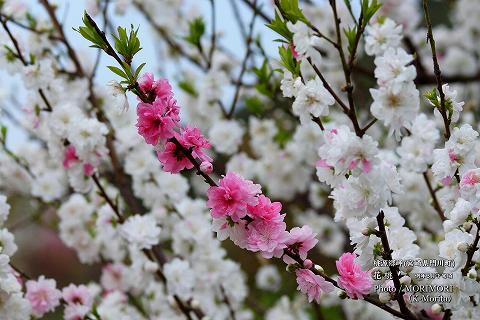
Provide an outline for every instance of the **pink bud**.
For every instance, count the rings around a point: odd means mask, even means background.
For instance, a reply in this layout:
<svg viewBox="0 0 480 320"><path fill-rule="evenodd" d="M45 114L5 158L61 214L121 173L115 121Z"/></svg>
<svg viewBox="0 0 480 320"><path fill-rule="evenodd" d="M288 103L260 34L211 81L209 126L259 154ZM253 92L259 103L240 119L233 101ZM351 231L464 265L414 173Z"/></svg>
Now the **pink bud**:
<svg viewBox="0 0 480 320"><path fill-rule="evenodd" d="M83 167L84 171L84 175L86 176L90 176L94 173L95 167L90 163L85 163Z"/></svg>
<svg viewBox="0 0 480 320"><path fill-rule="evenodd" d="M213 171L213 167L212 163L211 163L207 161L203 161L200 165L200 170L205 173L211 173Z"/></svg>
<svg viewBox="0 0 480 320"><path fill-rule="evenodd" d="M304 260L303 265L305 269L309 269L313 266L313 262L309 259L305 259L307 260Z"/></svg>

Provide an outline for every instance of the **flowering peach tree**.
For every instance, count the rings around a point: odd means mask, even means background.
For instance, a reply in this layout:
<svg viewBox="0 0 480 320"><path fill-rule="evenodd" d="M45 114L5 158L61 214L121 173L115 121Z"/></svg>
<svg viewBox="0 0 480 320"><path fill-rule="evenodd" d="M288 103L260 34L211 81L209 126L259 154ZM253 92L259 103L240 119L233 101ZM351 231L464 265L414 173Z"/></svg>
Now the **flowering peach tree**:
<svg viewBox="0 0 480 320"><path fill-rule="evenodd" d="M457 0L447 4L449 26L431 24L437 2L414 0L275 1L233 0L229 2L244 44L244 52L233 52L224 40L223 16L218 11L220 0L204 0L209 13L204 17L193 9L199 3L185 0L89 0L83 17L76 12L79 24L68 37L57 6L49 0L40 0L41 15L24 1L0 0L0 63L8 78L20 77L26 96L20 103L15 93L4 99L0 140L0 319L17 320L58 316L66 320L169 319L411 319L480 319L480 252L480 161L477 117L480 41L480 1ZM28 272L15 263L17 221L38 224L49 222L65 246L74 250L81 263L100 267L100 275L87 282L61 284L50 276ZM139 58L145 40L139 40L150 31L156 35L150 40L160 43L162 65L170 64L171 71L153 69L150 61ZM135 12L143 17L145 24L115 27L114 19ZM100 79L101 59L107 59L108 84ZM11 136L11 125L28 136L22 143ZM85 39L93 49L73 47L73 41ZM268 32L275 34L275 41L265 41L261 36Z"/></svg>

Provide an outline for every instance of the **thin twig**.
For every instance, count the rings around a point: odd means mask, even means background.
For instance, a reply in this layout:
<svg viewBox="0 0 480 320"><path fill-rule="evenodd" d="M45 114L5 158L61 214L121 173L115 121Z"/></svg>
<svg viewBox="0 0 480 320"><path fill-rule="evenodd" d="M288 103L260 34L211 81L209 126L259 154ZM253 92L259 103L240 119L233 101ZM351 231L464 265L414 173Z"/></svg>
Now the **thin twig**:
<svg viewBox="0 0 480 320"><path fill-rule="evenodd" d="M439 203L435 192L433 189L427 173L428 172L424 172L423 175L425 181L428 189L432 198L433 203L432 204L434 208L437 212L441 220L445 222L446 218L441 207Z"/></svg>
<svg viewBox="0 0 480 320"><path fill-rule="evenodd" d="M359 42L364 29L363 16L361 12L358 23L360 26L356 33L356 37L354 43L348 63L343 49L342 34L340 28L340 24L341 22L339 18L336 4L336 0L329 0L334 17L336 33L337 37L337 44L336 48L338 50L344 73L346 84L344 90L346 91L349 105L348 115L351 121L354 128L356 134L360 137L362 136L362 131L360 128L356 114L355 105L353 95L353 91L354 89L351 77L353 66Z"/></svg>
<svg viewBox="0 0 480 320"><path fill-rule="evenodd" d="M389 268L391 272L394 285L396 289L395 298L399 305L401 313L406 316L406 319L418 319L408 308L404 299L404 293L401 288L401 285L399 275L399 269L398 264L394 266L390 266ZM380 237L383 248L383 253L384 259L388 260L392 260L391 250L389 244L384 222L384 212L381 210L377 217L377 221L379 229L378 236Z"/></svg>
<svg viewBox="0 0 480 320"><path fill-rule="evenodd" d="M43 5L47 12L55 28L59 34L62 42L65 46L70 57L75 66L76 70L79 74L79 75L83 75L84 73L83 69L79 60L75 52L66 37L63 28L61 24L57 18L55 12L55 8L46 0L38 0Z"/></svg>
<svg viewBox="0 0 480 320"><path fill-rule="evenodd" d="M224 303L226 304L229 311L231 320L236 320L235 311L233 307L223 286L224 285L220 285L220 289L223 300Z"/></svg>
<svg viewBox="0 0 480 320"><path fill-rule="evenodd" d="M471 267L475 265L473 261L473 257L476 251L479 249L478 246L480 238L480 222L476 219L474 222L477 228L476 233L476 237L475 235L474 242L469 247L467 251L467 259L465 265L462 269L461 271L463 276L466 276Z"/></svg>
<svg viewBox="0 0 480 320"><path fill-rule="evenodd" d="M216 46L216 17L215 0L210 0L211 8L211 23L212 25L210 47L208 56L208 60L207 64L209 69L211 68L213 61L213 56Z"/></svg>
<svg viewBox="0 0 480 320"><path fill-rule="evenodd" d="M237 0L230 0L230 2L234 16L238 25L239 29L243 39L246 41L247 35L247 33L245 25L243 21L237 4Z"/></svg>
<svg viewBox="0 0 480 320"><path fill-rule="evenodd" d="M255 20L257 16L257 10L254 11L252 18L249 25L249 32L246 41L246 52L244 58L242 62L241 69L240 73L238 77L234 95L230 109L229 113L227 114L227 118L231 118L234 114L236 105L238 100L241 87L242 79L247 67L247 62L252 52L251 44L253 40L253 33ZM254 5L256 5L256 0L254 0Z"/></svg>
<svg viewBox="0 0 480 320"><path fill-rule="evenodd" d="M259 16L266 22L270 23L272 19L271 17L270 17L259 8L256 4L256 0L252 1L248 0L242 0L242 2L252 9L254 12L254 14Z"/></svg>
<svg viewBox="0 0 480 320"><path fill-rule="evenodd" d="M436 51L436 47L435 42L433 35L432 28L432 24L430 18L428 6L428 0L423 0L423 6L425 17L426 24L427 28L427 40L430 44L432 54L432 58L434 67L434 72L436 79L437 87L440 97L440 112L442 116L444 124L445 130L445 138L448 140L450 137L450 120L447 114L446 102L445 97L442 86L443 84L441 72L438 62Z"/></svg>
<svg viewBox="0 0 480 320"><path fill-rule="evenodd" d="M20 48L18 42L9 29L6 21L1 17L0 16L0 21L3 27L7 33L14 46L17 53L17 56L22 63L25 67L29 65L29 64L25 58L24 58ZM38 91L40 95L46 106L46 108L42 110L46 111L50 111L49 112L53 110L51 105L45 95L42 89L38 89Z"/></svg>

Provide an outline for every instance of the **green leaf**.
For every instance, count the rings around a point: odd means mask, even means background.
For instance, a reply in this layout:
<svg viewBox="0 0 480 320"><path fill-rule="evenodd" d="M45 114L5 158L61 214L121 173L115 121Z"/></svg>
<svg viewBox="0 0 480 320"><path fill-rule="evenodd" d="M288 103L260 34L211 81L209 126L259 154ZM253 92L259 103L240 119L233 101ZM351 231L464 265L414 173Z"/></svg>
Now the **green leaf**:
<svg viewBox="0 0 480 320"><path fill-rule="evenodd" d="M281 59L281 63L287 70L291 72L294 77L298 76L300 73L300 62L296 61L294 58L290 48L285 48L287 47L280 46L279 49L279 54Z"/></svg>
<svg viewBox="0 0 480 320"><path fill-rule="evenodd" d="M142 63L136 70L134 76L135 81L137 80L139 76L141 71L146 64L147 63Z"/></svg>
<svg viewBox="0 0 480 320"><path fill-rule="evenodd" d="M131 64L134 57L142 48L140 46L140 41L137 36L138 32L138 28L135 30L133 25L130 26L130 30L128 33L126 28L120 27L117 28L117 34L112 34L115 41L114 47L117 52L122 55L124 59L127 64Z"/></svg>
<svg viewBox="0 0 480 320"><path fill-rule="evenodd" d="M84 15L82 19L82 20L84 24L83 26L79 26L78 29L73 28L73 31L74 30L81 34L85 39L93 43L93 47L97 47L105 50L107 48L107 44L106 43L98 32L93 24L90 20L91 19L88 15L86 11L85 11Z"/></svg>
<svg viewBox="0 0 480 320"><path fill-rule="evenodd" d="M187 42L195 46L199 46L201 42L201 39L205 32L205 25L204 21L202 17L198 17L193 20L189 22L189 34L185 37L184 38Z"/></svg>
<svg viewBox="0 0 480 320"><path fill-rule="evenodd" d="M279 144L282 146L283 146L289 141L291 137L291 133L287 131L280 128L279 129L277 133L274 137L274 140Z"/></svg>
<svg viewBox="0 0 480 320"><path fill-rule="evenodd" d="M378 0L363 0L362 3L362 9L361 7L362 13L364 18L363 23L364 26L368 24L370 20L380 8L383 5L378 2Z"/></svg>
<svg viewBox="0 0 480 320"><path fill-rule="evenodd" d="M2 125L0 128L0 132L1 140L2 144L6 142L6 140L8 129L7 127Z"/></svg>
<svg viewBox="0 0 480 320"><path fill-rule="evenodd" d="M264 60L261 67L259 68L253 67L253 71L256 75L258 78L258 82L255 87L259 93L260 93L271 98L274 94L272 87L273 87L270 82L272 81L270 81L272 77L273 71L269 70L268 63L267 59L264 59Z"/></svg>
<svg viewBox="0 0 480 320"><path fill-rule="evenodd" d="M436 108L440 107L439 100L436 88L431 89L433 90L427 91L423 94L425 98L431 102L433 106L438 107Z"/></svg>
<svg viewBox="0 0 480 320"><path fill-rule="evenodd" d="M194 97L198 97L198 93L193 83L194 82L189 81L186 79L178 82L178 85L180 89L181 89L188 94Z"/></svg>
<svg viewBox="0 0 480 320"><path fill-rule="evenodd" d="M357 27L355 26L352 27L344 28L344 33L347 38L348 42L348 49L351 55L353 53L355 42L357 35Z"/></svg>
<svg viewBox="0 0 480 320"><path fill-rule="evenodd" d="M283 13L286 19L294 23L295 23L300 20L301 21L307 24L311 24L310 23L303 13L299 6L298 0L280 0L280 6Z"/></svg>
<svg viewBox="0 0 480 320"><path fill-rule="evenodd" d="M264 59L264 61L262 64L261 68L257 68L255 67L253 68L253 72L256 74L259 79L260 82L263 82L268 81L269 78L268 63L267 59Z"/></svg>
<svg viewBox="0 0 480 320"><path fill-rule="evenodd" d="M275 12L275 17L270 23L266 24L266 26L283 37L284 38L290 43L293 41L293 34L288 28L286 24L286 21L283 20L277 12Z"/></svg>
<svg viewBox="0 0 480 320"><path fill-rule="evenodd" d="M27 13L26 16L26 18L28 22L28 26L33 29L36 29L37 25L37 21L34 16L29 13Z"/></svg>
<svg viewBox="0 0 480 320"><path fill-rule="evenodd" d="M3 46L7 52L6 51L5 57L7 61L11 63L11 62L15 61L18 57L18 56L11 48L6 45L3 45Z"/></svg>
<svg viewBox="0 0 480 320"><path fill-rule="evenodd" d="M264 109L264 103L259 97L255 96L250 96L245 99L245 105L247 109L250 113L256 114L258 115L263 113Z"/></svg>
<svg viewBox="0 0 480 320"><path fill-rule="evenodd" d="M107 68L108 68L113 72L123 78L128 80L129 78L125 72L119 68L114 66L107 66Z"/></svg>

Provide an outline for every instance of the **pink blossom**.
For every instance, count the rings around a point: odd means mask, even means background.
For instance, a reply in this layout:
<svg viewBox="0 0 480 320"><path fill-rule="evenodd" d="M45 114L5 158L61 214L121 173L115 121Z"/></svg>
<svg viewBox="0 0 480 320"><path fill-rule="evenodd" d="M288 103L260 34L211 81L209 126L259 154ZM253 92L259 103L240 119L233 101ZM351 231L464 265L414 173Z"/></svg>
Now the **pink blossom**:
<svg viewBox="0 0 480 320"><path fill-rule="evenodd" d="M224 216L230 216L234 222L242 218L247 214L247 206L255 206L258 202L258 198L255 196L261 192L261 186L245 179L236 173L232 172L228 172L219 182L219 187L211 186L207 193L208 199L207 206L212 209L210 214L214 218L218 218Z"/></svg>
<svg viewBox="0 0 480 320"><path fill-rule="evenodd" d="M109 264L105 266L102 270L102 274L100 280L101 285L107 292L116 291L122 291L122 292L126 290L126 286L124 278L126 272L126 268L124 265L116 263L117 264Z"/></svg>
<svg viewBox="0 0 480 320"><path fill-rule="evenodd" d="M303 263L303 267L306 269L309 269L313 267L313 262L309 259L305 259Z"/></svg>
<svg viewBox="0 0 480 320"><path fill-rule="evenodd" d="M182 130L178 139L181 143L187 149L192 149L192 155L201 159L201 160L210 162L213 160L204 153L203 149L207 149L211 148L209 141L204 137L199 129L194 127L187 126Z"/></svg>
<svg viewBox="0 0 480 320"><path fill-rule="evenodd" d="M299 55L298 56L298 52L297 52L293 43L292 42L289 46L290 49L293 57L296 59L297 59Z"/></svg>
<svg viewBox="0 0 480 320"><path fill-rule="evenodd" d="M365 173L369 173L371 171L372 167L372 165L370 161L366 159L363 159L362 162L363 172Z"/></svg>
<svg viewBox="0 0 480 320"><path fill-rule="evenodd" d="M290 230L289 237L285 244L294 252L298 253L301 259L304 260L307 258L308 251L312 249L319 241L315 238L317 234L313 233L312 229L308 226L304 226L300 228L296 227ZM282 258L284 258L285 263L290 264L296 263L293 259L286 255Z"/></svg>
<svg viewBox="0 0 480 320"><path fill-rule="evenodd" d="M239 220L238 222L233 222L229 216L224 216L217 219L213 219L212 223L212 227L213 231L217 233L217 238L222 241L230 238L234 243L234 244L243 249L247 248L247 231L246 227L247 221L243 220Z"/></svg>
<svg viewBox="0 0 480 320"><path fill-rule="evenodd" d="M55 280L51 279L47 279L46 280L44 276L40 276L37 281L33 280L26 281L26 293L25 298L29 301L32 308L32 313L37 317L42 317L46 313L54 310L60 303L60 299L62 296L61 292L56 288L56 284Z"/></svg>
<svg viewBox="0 0 480 320"><path fill-rule="evenodd" d="M91 295L88 289L85 285L81 285L77 286L73 284L71 284L67 287L63 288L62 292L63 298L68 304L79 304L87 306L91 306L93 302L92 296Z"/></svg>
<svg viewBox="0 0 480 320"><path fill-rule="evenodd" d="M152 73L145 73L139 81L139 86L142 92L152 101L158 97L162 99L167 99L173 96L172 88L167 79L162 79L155 81Z"/></svg>
<svg viewBox="0 0 480 320"><path fill-rule="evenodd" d="M257 219L262 219L266 221L283 221L284 215L279 215L283 205L279 202L274 202L272 203L270 199L263 195L258 196L258 203L253 206L251 205L247 206L248 213L252 218Z"/></svg>
<svg viewBox="0 0 480 320"><path fill-rule="evenodd" d="M449 185L451 182L453 178L454 177L448 176L445 177L441 179L441 183L445 186Z"/></svg>
<svg viewBox="0 0 480 320"><path fill-rule="evenodd" d="M480 182L480 176L477 175L477 170L469 170L462 178L460 182L460 187L462 188L466 186L473 186L478 183Z"/></svg>
<svg viewBox="0 0 480 320"><path fill-rule="evenodd" d="M160 162L162 163L164 171L172 173L177 173L185 169L189 169L193 168L193 165L189 159L188 159L180 148L178 148L176 144L172 142L167 142L163 151L158 151L157 156Z"/></svg>
<svg viewBox="0 0 480 320"><path fill-rule="evenodd" d="M64 168L69 169L74 163L79 162L79 159L77 155L75 147L72 145L68 145L65 149L64 153L63 166Z"/></svg>
<svg viewBox="0 0 480 320"><path fill-rule="evenodd" d="M316 167L332 169L335 167L333 166L328 164L326 160L322 159L321 159L316 162Z"/></svg>
<svg viewBox="0 0 480 320"><path fill-rule="evenodd" d="M176 105L176 101L173 99L156 99L153 104L139 103L137 109L137 115L138 117L136 126L137 126L139 134L144 137L146 143L156 145L160 139L167 139L174 136L174 128L178 120L178 108Z"/></svg>
<svg viewBox="0 0 480 320"><path fill-rule="evenodd" d="M442 312L438 314L437 314L433 311L431 306L425 309L425 311L429 319L434 320L440 320L444 319L444 313Z"/></svg>
<svg viewBox="0 0 480 320"><path fill-rule="evenodd" d="M200 165L200 170L205 173L209 174L209 173L213 172L213 166L211 162L207 161L203 161Z"/></svg>
<svg viewBox="0 0 480 320"><path fill-rule="evenodd" d="M90 307L78 304L70 304L65 307L64 312L64 320L81 320L85 319L85 317L90 311Z"/></svg>
<svg viewBox="0 0 480 320"><path fill-rule="evenodd" d="M448 149L448 151L449 159L453 162L457 162L460 158L454 151L453 149Z"/></svg>
<svg viewBox="0 0 480 320"><path fill-rule="evenodd" d="M286 248L285 243L288 239L289 234L286 230L286 224L282 221L273 221L255 220L249 224L247 230L247 249L254 252L260 251L263 257L268 258L277 257L281 257L284 248Z"/></svg>
<svg viewBox="0 0 480 320"><path fill-rule="evenodd" d="M332 283L328 282L322 277L313 273L311 270L305 269L296 269L296 278L298 286L297 289L303 293L307 295L309 303L315 300L318 304L322 293L327 293L333 291L334 287Z"/></svg>
<svg viewBox="0 0 480 320"><path fill-rule="evenodd" d="M84 175L86 176L90 176L94 173L95 169L95 167L90 163L85 163L83 166Z"/></svg>
<svg viewBox="0 0 480 320"><path fill-rule="evenodd" d="M360 265L356 264L355 261L356 255L352 253L344 253L336 262L336 266L339 274L338 283L339 286L344 289L349 297L355 299L362 299L364 295L368 294L372 287L372 280L369 272L362 271Z"/></svg>

